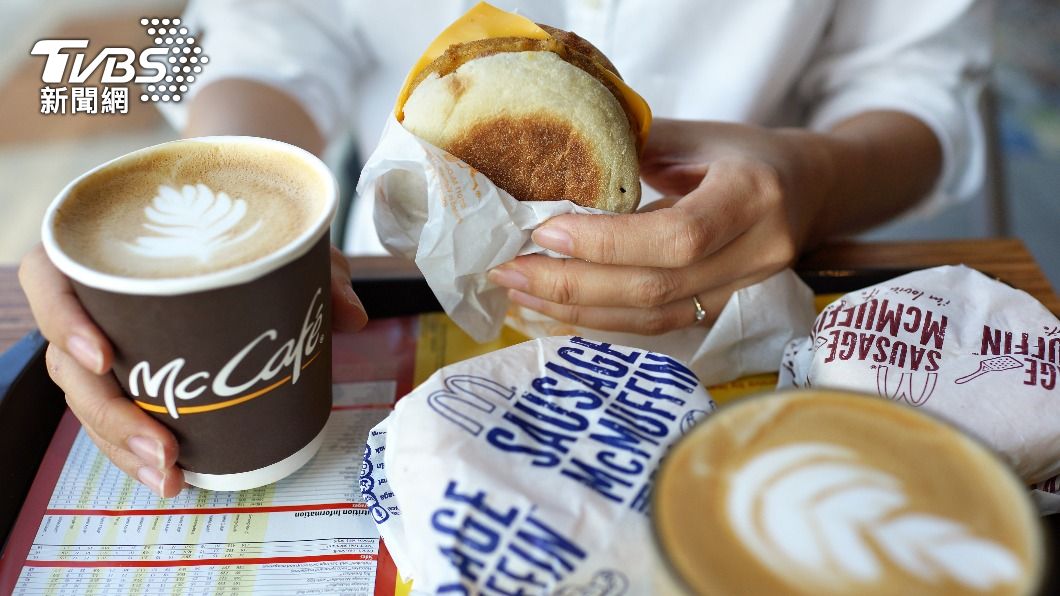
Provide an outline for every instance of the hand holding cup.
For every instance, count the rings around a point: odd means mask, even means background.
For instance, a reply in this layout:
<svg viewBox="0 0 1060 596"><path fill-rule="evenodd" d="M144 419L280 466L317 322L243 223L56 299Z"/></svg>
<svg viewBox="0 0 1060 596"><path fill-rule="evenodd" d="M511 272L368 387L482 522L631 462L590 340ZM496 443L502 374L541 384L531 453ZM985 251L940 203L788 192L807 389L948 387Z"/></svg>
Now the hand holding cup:
<svg viewBox="0 0 1060 596"><path fill-rule="evenodd" d="M88 435L114 464L161 496L170 497L179 493L184 483L183 471L176 464L180 451L173 433L126 398L112 371L116 353L111 341L84 308L68 278L53 265L42 246L38 246L24 257L19 273L20 280L39 326L51 343L47 355L49 374L64 391L71 409L82 423ZM349 284L349 265L338 250L330 247L330 288L333 328L343 331L357 331L367 320L364 310Z"/></svg>

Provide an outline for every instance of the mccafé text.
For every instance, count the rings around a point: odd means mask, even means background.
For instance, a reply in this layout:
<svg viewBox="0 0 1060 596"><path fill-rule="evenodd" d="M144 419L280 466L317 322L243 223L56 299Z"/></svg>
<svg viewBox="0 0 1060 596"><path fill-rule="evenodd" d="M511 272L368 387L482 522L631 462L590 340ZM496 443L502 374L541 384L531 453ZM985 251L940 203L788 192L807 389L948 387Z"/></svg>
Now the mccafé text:
<svg viewBox="0 0 1060 596"><path fill-rule="evenodd" d="M303 365L326 340L327 336L323 331L324 309L322 291L319 287L311 300L298 335L277 346L273 344L279 336L275 329L266 330L250 341L214 373L208 371L184 372L186 358L176 357L152 372L150 363L145 360L133 366L128 375L129 392L135 397L140 397L142 393L153 399L161 398L171 418L179 418L177 400L186 401L196 399L210 391L207 395L225 398L236 396L275 379L285 372L289 372L291 385L298 382ZM275 349L263 366L252 374L236 380L236 371L251 354L270 349Z"/></svg>

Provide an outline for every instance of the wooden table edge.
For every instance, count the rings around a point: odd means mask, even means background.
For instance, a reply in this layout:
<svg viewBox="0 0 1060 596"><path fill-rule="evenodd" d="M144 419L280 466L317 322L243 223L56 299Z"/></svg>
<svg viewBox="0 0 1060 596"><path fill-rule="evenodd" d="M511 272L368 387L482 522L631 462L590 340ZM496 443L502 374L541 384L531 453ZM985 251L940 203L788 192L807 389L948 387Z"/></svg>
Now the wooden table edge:
<svg viewBox="0 0 1060 596"><path fill-rule="evenodd" d="M795 266L796 270L808 271L874 269L918 269L944 265L965 264L997 278L1032 295L1056 315L1060 316L1060 299L1033 257L1019 239L1013 238L878 242L845 241L830 243L806 254ZM17 265L0 265L0 353L34 327L32 315L17 279ZM354 277L366 280L423 277L412 262L396 257L349 257Z"/></svg>

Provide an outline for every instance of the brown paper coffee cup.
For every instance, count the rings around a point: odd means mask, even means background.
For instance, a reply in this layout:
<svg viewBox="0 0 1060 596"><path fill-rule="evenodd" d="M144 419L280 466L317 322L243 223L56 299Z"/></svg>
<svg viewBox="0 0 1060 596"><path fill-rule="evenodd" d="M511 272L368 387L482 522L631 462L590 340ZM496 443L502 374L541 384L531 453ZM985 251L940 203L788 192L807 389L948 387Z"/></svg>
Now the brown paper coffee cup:
<svg viewBox="0 0 1060 596"><path fill-rule="evenodd" d="M331 405L331 324L329 226L336 206L336 183L326 166L310 153L279 142L247 137L208 137L191 141L220 144L250 144L258 149L294 156L326 189L317 215L292 241L245 264L200 275L156 278L121 277L89 268L65 252L56 237L56 213L81 182L93 174L140 157L165 145L147 148L99 166L70 183L53 202L45 217L42 233L44 247L52 262L70 278L83 306L111 341L115 351L114 374L126 393L140 407L174 432L180 447L178 462L189 484L213 490L243 490L275 482L306 464L319 448Z"/></svg>

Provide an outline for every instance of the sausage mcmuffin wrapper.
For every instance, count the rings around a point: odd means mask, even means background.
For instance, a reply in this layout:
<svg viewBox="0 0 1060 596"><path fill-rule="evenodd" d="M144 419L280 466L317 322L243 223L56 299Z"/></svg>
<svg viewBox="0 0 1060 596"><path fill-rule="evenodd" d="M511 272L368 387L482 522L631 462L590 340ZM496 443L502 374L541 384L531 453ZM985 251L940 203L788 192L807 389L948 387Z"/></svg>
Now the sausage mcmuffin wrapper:
<svg viewBox="0 0 1060 596"><path fill-rule="evenodd" d="M1037 483L1032 486L1032 495L1040 512L1044 515L1048 515L1060 513L1060 476L1056 476L1046 481Z"/></svg>
<svg viewBox="0 0 1060 596"><path fill-rule="evenodd" d="M509 311L508 291L487 281L489 270L522 255L539 253L554 257L565 257L536 245L531 239L532 230L560 213L606 214L599 210L581 207L569 201L518 201L464 161L406 131L391 115L375 151L369 157L359 179L357 192L361 200L373 200L375 225L381 242L392 254L414 260L448 316L475 340L483 343L497 337ZM509 324L531 338L561 335L590 335L615 343L668 353L686 362L708 386L751 374L774 371L786 343L808 331L814 316L812 291L790 270L785 270L758 284L736 292L711 328L694 324L694 305L689 298L689 327L653 337L624 333L604 333L566 325L527 309L513 309Z"/></svg>
<svg viewBox="0 0 1060 596"><path fill-rule="evenodd" d="M442 368L398 403L394 411L371 431L364 453L360 489L402 578L412 580L415 593L458 593L650 594L652 559L643 554L650 543L649 495L656 466L670 445L715 407L710 397L687 366L663 354L574 337L554 337L533 340Z"/></svg>
<svg viewBox="0 0 1060 596"><path fill-rule="evenodd" d="M981 439L1003 457L1028 484L1042 483L1036 496L1044 510L1056 509L1056 482L1045 482L1060 472L1060 321L1034 298L965 266L945 266L914 272L843 296L820 313L809 336L792 341L784 351L778 387L843 388L877 395L934 413Z"/></svg>

